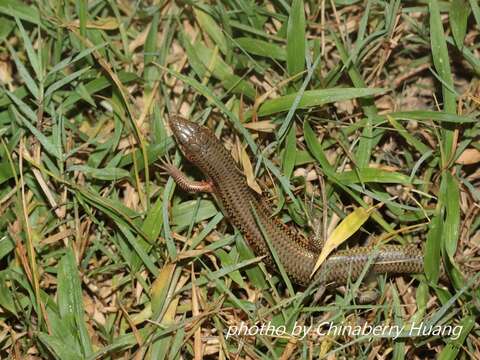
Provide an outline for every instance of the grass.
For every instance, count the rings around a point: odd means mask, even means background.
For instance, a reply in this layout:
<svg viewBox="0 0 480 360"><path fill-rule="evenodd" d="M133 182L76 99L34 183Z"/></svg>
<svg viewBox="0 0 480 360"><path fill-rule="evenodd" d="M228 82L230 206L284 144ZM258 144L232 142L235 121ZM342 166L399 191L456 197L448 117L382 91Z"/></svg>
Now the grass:
<svg viewBox="0 0 480 360"><path fill-rule="evenodd" d="M17 0L0 0L0 359L184 359L395 358L480 358L479 293L473 288L479 277L462 279L459 263L478 272L480 236L479 200L480 8L475 0L430 1L287 1L165 2L59 1L24 3ZM235 229L229 226L211 196L185 194L154 165L166 155L197 179L201 177L178 152L165 124L169 113L178 113L213 128L240 164L252 187L263 191L280 217L307 234L324 236L355 207L385 203L347 244L351 247L389 237L392 243L418 243L425 247L425 276L376 278L377 300L359 305L357 295L365 285L355 282L317 298L315 288L295 288L284 275L269 273ZM326 322L337 326L384 325L405 327L401 337L343 334L298 336L298 326L316 326ZM461 331L454 337L440 334L412 335L407 330L423 321L426 325L458 327ZM238 334L242 322L249 328L272 325L279 333ZM451 285L438 284L440 262L449 270Z"/></svg>

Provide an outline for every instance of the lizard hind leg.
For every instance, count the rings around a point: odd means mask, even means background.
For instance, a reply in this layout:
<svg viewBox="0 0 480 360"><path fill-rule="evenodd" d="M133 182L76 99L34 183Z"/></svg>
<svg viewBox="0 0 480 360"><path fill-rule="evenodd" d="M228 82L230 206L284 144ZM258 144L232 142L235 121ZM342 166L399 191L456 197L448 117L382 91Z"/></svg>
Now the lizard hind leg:
<svg viewBox="0 0 480 360"><path fill-rule="evenodd" d="M193 193L204 192L213 192L213 187L211 182L207 181L195 181L190 179L179 169L171 163L162 159L162 164L160 166L166 173L172 177L177 184L181 188L185 191Z"/></svg>

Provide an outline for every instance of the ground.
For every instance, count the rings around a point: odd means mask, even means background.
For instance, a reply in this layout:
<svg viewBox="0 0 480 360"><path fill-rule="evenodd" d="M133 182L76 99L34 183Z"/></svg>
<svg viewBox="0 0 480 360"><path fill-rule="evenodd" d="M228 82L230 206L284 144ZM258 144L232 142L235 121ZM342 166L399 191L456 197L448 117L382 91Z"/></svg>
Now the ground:
<svg viewBox="0 0 480 360"><path fill-rule="evenodd" d="M429 1L249 1L189 2L71 1L27 2L0 0L0 359L210 359L413 358L480 358L480 337L478 280L480 236L479 200L480 6L476 0ZM178 114L211 127L236 160L253 191L264 194L278 218L305 236L327 239L337 225L356 209L378 208L342 248L381 242L421 245L425 250L424 275L379 277L318 294L315 288L301 288L266 268L226 219L210 194L185 194L159 167L163 158L173 162L198 181L204 178L179 152L166 123L170 114ZM448 281L437 281L442 266L448 270ZM380 336L372 333L375 326L385 329ZM331 326L347 330L326 333Z"/></svg>

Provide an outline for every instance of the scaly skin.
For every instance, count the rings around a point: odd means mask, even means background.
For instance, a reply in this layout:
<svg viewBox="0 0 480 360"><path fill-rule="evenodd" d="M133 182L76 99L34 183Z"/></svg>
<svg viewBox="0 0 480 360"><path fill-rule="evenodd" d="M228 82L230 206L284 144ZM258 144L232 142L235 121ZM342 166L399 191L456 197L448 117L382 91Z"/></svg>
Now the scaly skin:
<svg viewBox="0 0 480 360"><path fill-rule="evenodd" d="M319 254L315 246L306 239L295 233L277 219L271 217L271 212L265 202L248 187L245 177L239 170L230 154L209 129L177 116L172 116L169 120L169 125L184 156L201 170L208 180L207 182L196 182L189 186L187 178L177 169L166 163L165 168L181 187L189 191L205 191L212 192L224 213L233 225L239 229L257 256L265 256L264 260L271 269L276 267L267 243L258 224L260 222L283 267L292 281L305 287L312 282L311 273ZM345 284L349 279L356 280L370 260L371 272L376 273L409 274L423 272L423 252L415 246L385 245L380 248L362 247L338 251L330 255L313 277L323 284ZM255 217L252 208L257 212L258 222Z"/></svg>

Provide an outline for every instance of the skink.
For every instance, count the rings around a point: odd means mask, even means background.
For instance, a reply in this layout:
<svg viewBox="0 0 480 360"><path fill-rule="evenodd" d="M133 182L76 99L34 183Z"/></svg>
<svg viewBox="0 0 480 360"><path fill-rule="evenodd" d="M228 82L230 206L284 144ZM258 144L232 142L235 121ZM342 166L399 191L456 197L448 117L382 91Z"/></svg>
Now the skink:
<svg viewBox="0 0 480 360"><path fill-rule="evenodd" d="M242 234L257 256L265 256L264 260L269 268L275 268L275 263L263 233L264 232L290 279L299 285L306 286L315 279L322 284L344 284L350 279L355 281L369 263L371 272L376 273L409 274L423 272L423 252L417 246L385 245L377 249L371 246L361 247L337 251L331 254L315 274L313 280L310 276L319 254L318 249L306 239L288 228L284 223L273 217L265 201L249 188L244 176L237 167L231 155L209 129L178 116L170 116L169 124L180 150L189 161L200 169L207 179L206 181L191 181L178 169L170 164L165 164L164 168L184 190L192 192L211 192L227 218Z"/></svg>

